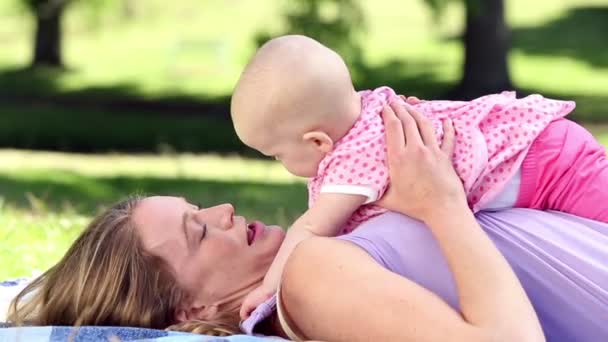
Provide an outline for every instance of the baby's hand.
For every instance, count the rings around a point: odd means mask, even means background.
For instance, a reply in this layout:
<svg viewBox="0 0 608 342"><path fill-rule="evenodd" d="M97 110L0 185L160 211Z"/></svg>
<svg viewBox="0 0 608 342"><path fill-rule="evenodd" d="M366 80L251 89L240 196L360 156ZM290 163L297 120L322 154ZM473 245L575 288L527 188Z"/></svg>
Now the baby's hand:
<svg viewBox="0 0 608 342"><path fill-rule="evenodd" d="M274 292L267 289L262 285L260 285L246 296L241 306L240 311L240 318L244 320L249 317L252 312L261 304L272 296Z"/></svg>

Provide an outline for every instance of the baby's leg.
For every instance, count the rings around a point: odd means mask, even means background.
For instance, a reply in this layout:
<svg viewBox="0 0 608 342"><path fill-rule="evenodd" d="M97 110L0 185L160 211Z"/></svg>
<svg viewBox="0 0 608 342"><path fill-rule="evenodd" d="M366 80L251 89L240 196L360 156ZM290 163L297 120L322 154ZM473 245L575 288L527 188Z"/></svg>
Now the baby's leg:
<svg viewBox="0 0 608 342"><path fill-rule="evenodd" d="M560 119L551 123L534 142L527 155L522 166L522 183L516 207L522 207L557 210L600 221L608 222L608 161L605 148L597 142L589 132L577 124L566 119Z"/></svg>

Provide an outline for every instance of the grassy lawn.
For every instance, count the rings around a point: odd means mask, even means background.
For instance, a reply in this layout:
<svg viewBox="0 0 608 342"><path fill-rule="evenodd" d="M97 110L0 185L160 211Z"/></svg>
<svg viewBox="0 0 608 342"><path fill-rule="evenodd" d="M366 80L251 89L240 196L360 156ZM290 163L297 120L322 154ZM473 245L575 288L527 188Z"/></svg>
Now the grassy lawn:
<svg viewBox="0 0 608 342"><path fill-rule="evenodd" d="M17 150L0 150L0 230L0 279L30 275L32 271L45 269L56 262L92 216L109 204L131 193L178 195L205 206L227 202L234 203L238 213L249 218L280 224L285 227L306 208L306 190L303 181L287 173L277 162L237 157L223 157L212 155L173 154L165 155L85 155L50 152L37 152ZM604 145L608 147L608 126L587 126Z"/></svg>
<svg viewBox="0 0 608 342"><path fill-rule="evenodd" d="M146 194L165 194L183 196L192 202L207 206L227 202L234 203L238 213L250 219L257 219L287 226L306 206L306 190L303 181L290 175L277 162L207 155L167 155L163 156L145 155L136 156L116 155L85 155L7 150L0 150L0 238L0 279L28 275L34 270L43 270L57 261L90 218L102 208L127 195L136 192Z"/></svg>
<svg viewBox="0 0 608 342"><path fill-rule="evenodd" d="M70 71L58 75L26 76L13 72L28 63L32 25L24 11L15 8L15 0L6 0L0 7L0 88L9 93L84 94L88 96L136 96L140 98L182 97L203 100L229 94L245 62L255 47L252 39L260 31L279 32L283 23L280 14L288 0L242 0L229 2L213 1L181 0L170 5L160 0L137 2L138 15L128 20L120 16L119 1L111 1L100 9L93 10L83 2L78 2L68 11L65 22L65 58ZM513 48L510 58L513 80L520 88L578 101L580 117L601 117L608 104L608 42L605 38L608 20L608 8L605 0L542 0L531 2L524 0L507 0L507 19L513 30ZM361 2L367 19L363 25L368 29L361 42L365 59L371 70L364 86L393 85L404 93L425 96L438 95L459 78L462 46L455 38L462 30L462 8L456 2L450 6L438 23L422 0L379 0Z"/></svg>
<svg viewBox="0 0 608 342"><path fill-rule="evenodd" d="M287 174L276 162L225 155L234 152L249 154L236 138L222 106L208 107L205 117L176 111L164 116L130 110L68 108L36 103L26 105L1 103L0 108L0 146L43 146L49 149L68 150L77 146L79 150L129 151L158 151L158 155L128 155L120 154L86 155L0 149L0 279L29 275L33 270L44 270L57 261L93 215L111 203L133 192L180 195L205 206L230 201L246 217L287 225L306 207L306 190L303 182ZM181 0L170 3L160 0L138 1L134 19L120 16L121 1L95 1L100 6L93 8L84 1L74 2L65 19L65 59L69 69L60 73L44 69L31 74L18 71L29 63L32 20L18 4L22 0L4 0L0 2L0 96L40 96L85 99L108 99L127 98L172 100L181 103L193 101L225 104L236 78L255 47L253 41L257 31L279 32L283 24L279 13L290 0L206 0ZM508 21L512 28L513 48L509 58L513 80L522 89L577 101L576 120L608 121L608 42L608 5L605 0L506 0ZM369 73L360 86L390 85L406 94L432 98L449 88L459 77L463 47L455 38L462 30L462 8L453 2L437 23L422 0L359 1L365 10L367 32L361 41ZM604 145L608 147L608 124L587 126ZM212 151L224 154L178 154L173 151Z"/></svg>

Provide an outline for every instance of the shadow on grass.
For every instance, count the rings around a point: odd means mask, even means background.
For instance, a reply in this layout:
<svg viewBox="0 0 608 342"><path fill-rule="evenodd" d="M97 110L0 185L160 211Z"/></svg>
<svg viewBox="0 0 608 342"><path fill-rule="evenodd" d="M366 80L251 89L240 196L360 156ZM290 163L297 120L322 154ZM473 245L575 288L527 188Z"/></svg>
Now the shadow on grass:
<svg viewBox="0 0 608 342"><path fill-rule="evenodd" d="M2 114L0 118L0 146L4 147L82 152L105 152L112 151L141 152L158 151L168 147L173 150L183 152L203 152L236 153L253 157L261 156L242 144L234 132L229 117L229 100L228 96L212 98L169 95L152 99L143 98L135 84L120 84L104 87L90 87L67 91L61 88L60 79L64 73L73 72L44 69L0 70L0 98ZM432 98L450 88L448 83L437 80L431 71L436 64L426 62L394 60L377 67L363 66L359 73L357 88L362 89L373 88L388 84L403 94Z"/></svg>
<svg viewBox="0 0 608 342"><path fill-rule="evenodd" d="M608 40L606 36L608 32L608 7L596 6L570 8L564 15L542 24L525 27L519 27L511 28L513 50L519 50L527 54L543 56L562 56L584 61L596 67L608 67ZM459 35L448 35L443 38L445 42L461 41L463 36Z"/></svg>
<svg viewBox="0 0 608 342"><path fill-rule="evenodd" d="M579 60L584 61L596 67L608 67L608 7L580 7L571 9L563 16L538 26L518 28L513 29L513 48L532 55L541 55L564 56Z"/></svg>
<svg viewBox="0 0 608 342"><path fill-rule="evenodd" d="M97 109L87 109L35 104L10 105L4 104L1 107L0 124L0 146L13 148L53 150L83 152L110 152L114 151L137 152L167 152L176 151L228 153L236 153L259 158L259 154L241 143L234 132L231 121L223 118L200 116L182 116L160 115L143 111L118 110L113 112Z"/></svg>
<svg viewBox="0 0 608 342"><path fill-rule="evenodd" d="M436 74L431 71L439 66L439 62L431 61L408 60L392 59L379 66L363 66L358 75L356 85L358 89L372 89L381 86L389 86L399 93L410 96L416 96L426 99L435 99L446 93L454 84L437 78Z"/></svg>
<svg viewBox="0 0 608 342"><path fill-rule="evenodd" d="M60 79L74 70L41 67L40 68L4 69L0 71L0 99L5 103L20 105L24 104L57 105L71 108L104 110L109 112L116 111L139 111L161 113L171 116L201 116L228 117L230 96L221 96L209 97L202 94L198 96L171 93L155 98L146 98L135 83L120 83L107 86L91 86L68 90L62 88Z"/></svg>
<svg viewBox="0 0 608 342"><path fill-rule="evenodd" d="M27 104L50 105L81 109L90 109L112 111L127 111L159 113L174 117L187 115L194 116L212 116L229 119L230 95L209 97L204 95L193 96L171 93L146 99L135 83L121 83L108 86L92 86L69 90L62 88L60 78L73 71L44 68L28 69L0 69L0 99L6 104L20 105ZM393 59L379 66L362 65L352 71L355 75L357 89L367 89L387 85L406 93L431 99L443 93L451 86L448 82L438 80L432 70L438 66L438 62L426 61Z"/></svg>
<svg viewBox="0 0 608 342"><path fill-rule="evenodd" d="M113 177L107 178L89 177L67 171L37 170L19 176L0 174L0 187L5 205L21 209L58 212L71 211L81 214L92 215L116 201L134 193L149 195L166 195L183 196L192 203L197 203L203 206L210 206L222 203L233 203L239 215L244 215L249 219L258 219L270 223L288 224L306 209L307 194L305 185L300 183L290 184L275 184L248 182L211 181L185 178L181 179L148 177Z"/></svg>

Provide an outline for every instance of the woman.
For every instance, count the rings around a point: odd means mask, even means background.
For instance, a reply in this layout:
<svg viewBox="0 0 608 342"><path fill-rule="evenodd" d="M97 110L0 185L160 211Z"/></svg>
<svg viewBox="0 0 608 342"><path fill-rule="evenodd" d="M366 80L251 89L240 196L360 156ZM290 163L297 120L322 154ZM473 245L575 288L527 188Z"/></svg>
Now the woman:
<svg viewBox="0 0 608 342"><path fill-rule="evenodd" d="M254 317L243 325L246 330L255 324L258 332L285 336L285 329L304 338L324 340L479 340L532 341L543 340L543 332L534 310L513 271L468 210L461 185L449 162L453 138L451 126L446 124L443 148L438 147L429 125L417 112L394 108L402 124L390 108L385 110L392 189L383 201L385 206L425 222L437 245L428 244L429 236L415 220L390 213L367 223L349 236L309 240L301 244L291 256L284 273L279 298L280 317L275 310L260 322ZM261 281L283 238L283 230L257 222L249 224L228 205L201 209L175 197L150 197L121 203L93 221L59 263L37 279L17 297L10 320L17 323L27 320L35 324L96 325L122 325L189 330L205 333L237 333L239 308L243 297ZM597 320L580 327L567 325L568 319L578 312L584 317L587 310L599 318L608 314L608 272L605 266L608 242L605 225L539 212L510 210L505 213L485 214L480 220L528 286L539 313L554 304L561 315L542 323L548 338L559 340L601 340L608 332ZM598 234L590 241L578 239L598 252L597 258L580 264L589 272L569 276L587 280L588 288L577 288L575 304L581 301L591 306L580 309L571 302L559 302L565 293L559 288L536 288L544 283L528 273L535 256L526 255L534 248L515 250L519 243L509 239L550 216L549 228L563 228L568 224L598 228ZM561 252L557 245L543 246L549 255ZM500 221L505 218L521 220L516 226ZM564 324L553 325L561 316L565 317ZM419 243L425 243L428 248L416 251ZM588 335L581 329L593 329ZM512 236L509 230L519 228ZM540 267L551 268L541 262Z"/></svg>

